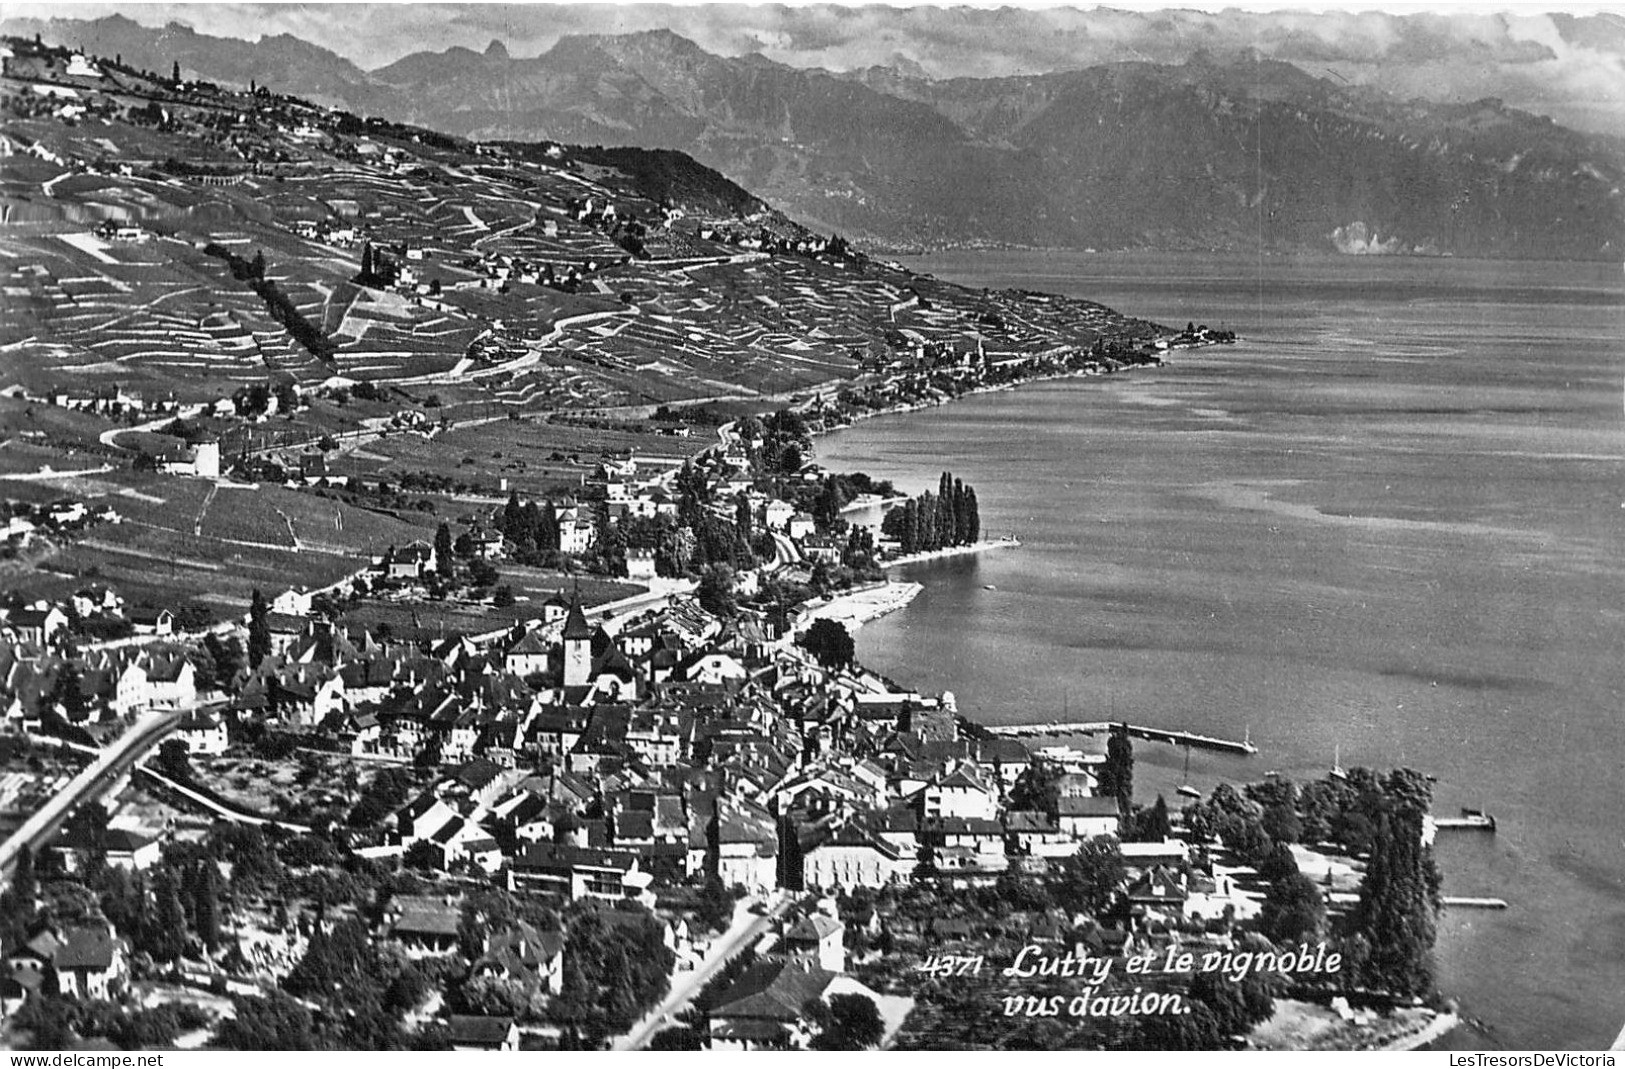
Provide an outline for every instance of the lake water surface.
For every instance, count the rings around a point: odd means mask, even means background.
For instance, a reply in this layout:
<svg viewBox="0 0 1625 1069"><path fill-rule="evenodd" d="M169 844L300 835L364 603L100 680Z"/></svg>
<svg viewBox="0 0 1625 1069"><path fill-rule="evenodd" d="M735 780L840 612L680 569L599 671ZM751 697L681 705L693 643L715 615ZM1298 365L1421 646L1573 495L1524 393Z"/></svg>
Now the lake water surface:
<svg viewBox="0 0 1625 1069"><path fill-rule="evenodd" d="M918 493L947 468L977 488L985 532L1020 536L1022 547L908 568L927 589L907 609L863 628L857 642L864 663L925 691L954 690L962 712L991 724L1106 718L1253 740L1256 758L1193 754L1190 781L1204 790L1220 779L1316 778L1332 765L1410 766L1437 776L1435 812L1480 806L1500 818L1499 834L1442 833L1438 851L1449 894L1504 896L1508 912L1447 912L1438 949L1443 987L1504 1046L1592 1048L1608 1046L1625 1021L1625 298L1617 266L1378 258L1234 260L1226 257L976 253L917 258L910 266L975 286L1023 286L1086 297L1164 323L1205 322L1241 333L1241 344L1176 354L1169 366L1102 378L1048 382L861 424L819 441L819 461L836 470L864 470ZM1182 781L1183 751L1137 743L1136 789L1144 802Z"/></svg>

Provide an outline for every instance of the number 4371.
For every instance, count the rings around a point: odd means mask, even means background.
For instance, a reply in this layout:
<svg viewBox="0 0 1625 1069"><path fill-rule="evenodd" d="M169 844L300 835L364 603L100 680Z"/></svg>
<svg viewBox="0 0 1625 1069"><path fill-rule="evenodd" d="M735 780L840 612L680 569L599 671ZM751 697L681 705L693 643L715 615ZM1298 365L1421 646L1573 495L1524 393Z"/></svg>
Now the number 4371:
<svg viewBox="0 0 1625 1069"><path fill-rule="evenodd" d="M970 976L979 974L984 963L984 956L935 955L915 966L915 971L927 974L937 978Z"/></svg>

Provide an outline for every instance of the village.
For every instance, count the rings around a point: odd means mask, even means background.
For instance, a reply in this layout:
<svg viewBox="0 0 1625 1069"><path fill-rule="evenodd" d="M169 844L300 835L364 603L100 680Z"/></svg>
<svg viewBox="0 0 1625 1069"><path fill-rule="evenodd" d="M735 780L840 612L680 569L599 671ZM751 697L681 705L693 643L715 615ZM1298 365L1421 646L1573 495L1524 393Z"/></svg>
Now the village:
<svg viewBox="0 0 1625 1069"><path fill-rule="evenodd" d="M4 599L0 604L0 788L4 1039L11 1046L94 1048L829 1049L987 1044L1047 1026L1040 1046L1265 1045L1284 1015L1328 1046L1407 1041L1441 1021L1408 948L1371 950L1366 910L1402 869L1367 865L1426 815L1427 784L1361 769L1301 787L1274 779L1175 806L1135 797L1128 731L1081 750L1072 736L1035 749L962 717L951 694L906 689L857 662L852 630L920 592L891 571L909 561L1016 545L983 529L976 489L951 476L912 496L873 474L830 472L813 461L816 434L857 419L1050 376L1106 374L1229 337L1193 324L1179 333L1076 299L964 289L866 257L795 224L698 165L557 145L473 144L320 107L255 86L245 93L26 40L5 42L5 291L19 314L0 333ZM1186 990L1201 1015L1055 1022L1008 1020L999 968L958 974L943 961L1012 960L1028 944L1120 959L1169 948L1241 950L1334 942L1359 971ZM854 507L886 507L875 527L848 521Z"/></svg>
<svg viewBox="0 0 1625 1069"><path fill-rule="evenodd" d="M374 953L399 955L422 990L398 1017L402 1038L480 1048L691 1042L715 1049L800 1046L859 1025L808 1014L806 1000L858 995L873 1004L882 1030L860 1029L864 1044L898 1039L915 1003L909 968L1013 932L982 912L989 897L1031 898L1019 938L1125 955L1163 944L1232 946L1270 910L1273 837L1214 856L1208 838L1259 836L1259 821L1288 818L1231 792L1216 818L1245 821L1245 831L1193 834L1190 815L1123 801L1120 750L1030 749L959 717L952 696L906 692L854 662L850 632L824 605L886 586L876 560L926 543L846 525L827 474L808 468L816 516L758 488L784 488L783 457L805 428L786 414L720 435L719 444L682 468L605 457L580 503L509 500L463 531L387 549L362 571L324 590L287 589L256 598L247 618L188 635L164 612L121 639L84 641L83 623L120 613L116 591L87 587L68 602L7 613L5 716L11 763L53 774L67 748L90 754L140 735L142 753L110 788L49 837L8 856L45 926L15 924L13 1018L28 1022L27 1000L74 994L181 1014L201 1041L232 1042L219 993L271 1000L304 989L301 971L342 923ZM601 538L620 547L626 573L649 589L585 608L577 587L528 604L528 618L479 634L349 624L351 606L432 602L539 543L587 555ZM54 896L110 879L152 888L181 856L220 866L179 940L154 949L140 920L121 928L93 905L70 924ZM597 1016L566 983L575 923L632 930L670 964L615 1015ZM973 516L951 517L976 495L944 476L941 513L949 545L978 546ZM285 890L240 883L234 857L246 832ZM1328 863L1322 908L1357 898L1356 870ZM670 577L683 541L712 558L692 581ZM930 886L967 907L920 916L918 894ZM642 526L670 537L626 547L623 531ZM352 892L333 899L321 874L344 874ZM743 565L754 526L762 558ZM322 1000L295 1002L320 1023Z"/></svg>

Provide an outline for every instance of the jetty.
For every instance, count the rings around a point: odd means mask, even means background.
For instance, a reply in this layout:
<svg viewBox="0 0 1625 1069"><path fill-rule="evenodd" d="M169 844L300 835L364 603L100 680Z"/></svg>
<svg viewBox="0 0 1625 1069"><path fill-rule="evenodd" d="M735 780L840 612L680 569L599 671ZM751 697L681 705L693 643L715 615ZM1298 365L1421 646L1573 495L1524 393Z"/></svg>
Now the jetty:
<svg viewBox="0 0 1625 1069"><path fill-rule="evenodd" d="M1497 826L1495 817L1479 810L1463 808L1459 817L1434 817L1434 826L1440 830L1474 830L1495 833Z"/></svg>
<svg viewBox="0 0 1625 1069"><path fill-rule="evenodd" d="M1443 896L1441 900L1444 906L1450 907L1486 909L1497 910L1504 910L1509 908L1509 903L1504 899L1489 897L1457 896Z"/></svg>
<svg viewBox="0 0 1625 1069"><path fill-rule="evenodd" d="M1043 724L991 726L986 728L992 734L1010 738L1057 737L1099 734L1120 728L1135 738L1221 752L1255 755L1259 749L1248 740L1236 741L1189 732L1105 721L1101 722L1052 722Z"/></svg>

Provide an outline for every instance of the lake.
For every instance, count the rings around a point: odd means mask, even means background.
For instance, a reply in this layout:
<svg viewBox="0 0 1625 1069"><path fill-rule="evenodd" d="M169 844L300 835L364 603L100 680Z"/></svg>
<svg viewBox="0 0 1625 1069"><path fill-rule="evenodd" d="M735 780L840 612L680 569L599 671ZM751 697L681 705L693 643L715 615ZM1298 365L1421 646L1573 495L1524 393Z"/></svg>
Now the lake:
<svg viewBox="0 0 1625 1069"><path fill-rule="evenodd" d="M1449 894L1506 897L1506 913L1446 911L1438 951L1442 988L1485 1026L1485 1042L1520 1048L1606 1048L1625 1022L1625 413L1625 292L1618 266L1370 257L1256 259L1193 255L980 253L911 258L909 266L974 286L1019 286L1081 296L1176 327L1191 321L1238 331L1238 345L1175 353L1169 365L1100 378L1052 381L859 424L818 441L820 463L889 478L911 494L934 486L945 468L977 488L986 533L1018 535L1023 546L909 568L926 589L907 609L862 628L857 649L865 664L925 691L954 690L962 713L988 723L1113 719L1254 741L1256 758L1193 754L1189 780L1204 791L1222 779L1317 778L1333 765L1410 766L1436 776L1435 813L1479 806L1499 818L1499 833L1442 832L1437 850ZM1137 742L1136 795L1147 802L1182 782L1184 751Z"/></svg>

